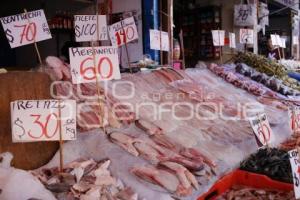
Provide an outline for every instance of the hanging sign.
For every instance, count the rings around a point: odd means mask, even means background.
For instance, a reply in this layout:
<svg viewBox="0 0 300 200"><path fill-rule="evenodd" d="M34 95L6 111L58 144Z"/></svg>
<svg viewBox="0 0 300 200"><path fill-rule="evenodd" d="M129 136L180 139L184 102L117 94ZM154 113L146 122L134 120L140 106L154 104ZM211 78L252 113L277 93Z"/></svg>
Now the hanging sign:
<svg viewBox="0 0 300 200"><path fill-rule="evenodd" d="M96 47L92 48L90 47L86 47L70 48L69 50L71 71L72 77L72 83L75 84L83 83L96 82L96 74L99 81L103 81L115 79L119 79L121 78L119 66L118 55L118 51L117 47L113 47L109 46L105 47ZM94 67L94 61L93 50L95 54L96 67Z"/></svg>
<svg viewBox="0 0 300 200"><path fill-rule="evenodd" d="M156 50L169 51L169 36L167 32L160 31L158 30L154 30L150 29L150 49ZM161 44L160 46L160 42L161 40Z"/></svg>
<svg viewBox="0 0 300 200"><path fill-rule="evenodd" d="M256 137L258 141L258 145L260 146L264 146L269 144L273 142L274 140L275 139L271 129L270 126L269 122L268 122L266 114L260 114L255 117L251 118L250 119L250 123Z"/></svg>
<svg viewBox="0 0 300 200"><path fill-rule="evenodd" d="M51 35L44 12L43 10L37 10L29 12L0 18L4 31L11 47L13 48L45 40L52 38Z"/></svg>
<svg viewBox="0 0 300 200"><path fill-rule="evenodd" d="M225 40L225 31L223 30L212 30L213 45L216 46L224 46Z"/></svg>
<svg viewBox="0 0 300 200"><path fill-rule="evenodd" d="M236 48L236 40L235 33L229 33L229 47L232 48Z"/></svg>
<svg viewBox="0 0 300 200"><path fill-rule="evenodd" d="M97 15L76 15L74 16L75 34L75 38L77 42L97 41L98 40L107 40L108 38L107 34L107 30L106 15L98 15L98 31L97 28ZM98 38L97 35L97 31L98 33Z"/></svg>
<svg viewBox="0 0 300 200"><path fill-rule="evenodd" d="M134 17L129 17L108 27L108 30L112 46L121 46L134 40L138 39L138 34L136 26L134 19Z"/></svg>
<svg viewBox="0 0 300 200"><path fill-rule="evenodd" d="M253 29L240 29L240 43L243 44L253 44L254 42L254 33Z"/></svg>
<svg viewBox="0 0 300 200"><path fill-rule="evenodd" d="M255 5L253 4L240 4L234 6L234 25L237 26L254 26L257 22L257 10Z"/></svg>
<svg viewBox="0 0 300 200"><path fill-rule="evenodd" d="M300 170L300 162L298 152L299 151L295 149L288 152L289 156L291 167L292 174L294 187L295 198L298 199L300 198L300 174L299 176Z"/></svg>
<svg viewBox="0 0 300 200"><path fill-rule="evenodd" d="M18 100L10 103L11 111L12 140L14 142L23 142L46 141L55 141L59 140L59 132L60 128L59 117L59 106L61 110L61 128L62 140L76 140L76 100L65 100L58 102L58 100Z"/></svg>
<svg viewBox="0 0 300 200"><path fill-rule="evenodd" d="M299 44L299 40L298 36L292 36L292 45L298 45Z"/></svg>
<svg viewBox="0 0 300 200"><path fill-rule="evenodd" d="M294 132L300 131L300 108L293 106L295 107L291 107L288 109L288 113L290 124L291 130Z"/></svg>

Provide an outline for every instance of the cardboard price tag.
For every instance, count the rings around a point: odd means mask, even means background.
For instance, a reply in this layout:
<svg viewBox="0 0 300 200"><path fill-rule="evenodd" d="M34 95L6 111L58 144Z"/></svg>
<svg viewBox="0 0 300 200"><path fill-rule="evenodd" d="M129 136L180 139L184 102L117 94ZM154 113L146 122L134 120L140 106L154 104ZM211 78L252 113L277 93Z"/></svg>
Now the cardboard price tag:
<svg viewBox="0 0 300 200"><path fill-rule="evenodd" d="M75 38L77 42L97 41L98 39L101 40L106 40L108 39L107 28L106 15L98 15L98 38L97 35L97 15L75 15L74 17L75 31Z"/></svg>
<svg viewBox="0 0 300 200"><path fill-rule="evenodd" d="M240 43L243 44L253 44L254 42L254 34L253 29L240 29Z"/></svg>
<svg viewBox="0 0 300 200"><path fill-rule="evenodd" d="M169 51L169 36L167 32L163 32L162 30L160 35L160 30L154 30L150 29L150 49L156 50ZM162 44L160 46L160 40ZM160 37L161 36L161 39Z"/></svg>
<svg viewBox="0 0 300 200"><path fill-rule="evenodd" d="M300 131L300 108L296 107L291 107L288 109L288 113L290 124L291 130L294 132Z"/></svg>
<svg viewBox="0 0 300 200"><path fill-rule="evenodd" d="M229 47L232 48L236 48L236 40L235 33L229 33Z"/></svg>
<svg viewBox="0 0 300 200"><path fill-rule="evenodd" d="M59 140L59 104L61 109L61 120L62 140L76 140L76 100L66 100L58 102L58 100L18 100L10 103L11 111L12 140L14 142L23 142L46 141L55 141Z"/></svg>
<svg viewBox="0 0 300 200"><path fill-rule="evenodd" d="M223 30L212 30L213 44L215 46L224 46L225 40L225 31Z"/></svg>
<svg viewBox="0 0 300 200"><path fill-rule="evenodd" d="M249 119L251 126L258 141L258 145L260 146L264 146L273 143L275 139L272 130L268 121L267 118L266 114L261 114L254 117L253 117Z"/></svg>
<svg viewBox="0 0 300 200"><path fill-rule="evenodd" d="M300 162L298 154L298 152L295 148L294 150L289 151L289 156L291 167L292 174L294 187L295 198L298 199L300 198L300 175L299 177L300 169Z"/></svg>
<svg viewBox="0 0 300 200"><path fill-rule="evenodd" d="M134 40L138 39L138 34L136 25L134 19L134 17L129 17L108 27L108 30L112 46L121 46Z"/></svg>
<svg viewBox="0 0 300 200"><path fill-rule="evenodd" d="M106 47L86 47L70 48L69 50L71 71L72 77L72 83L75 84L83 83L96 82L96 74L99 81L103 81L115 79L120 79L121 77L120 73L118 55L118 51L117 47ZM93 52L95 53L95 57L96 67L94 65L94 59Z"/></svg>
<svg viewBox="0 0 300 200"><path fill-rule="evenodd" d="M10 16L0 18L4 31L11 47L13 48L25 45L30 44L44 40L51 39L52 37L50 32L45 15L43 10L37 10L33 11Z"/></svg>

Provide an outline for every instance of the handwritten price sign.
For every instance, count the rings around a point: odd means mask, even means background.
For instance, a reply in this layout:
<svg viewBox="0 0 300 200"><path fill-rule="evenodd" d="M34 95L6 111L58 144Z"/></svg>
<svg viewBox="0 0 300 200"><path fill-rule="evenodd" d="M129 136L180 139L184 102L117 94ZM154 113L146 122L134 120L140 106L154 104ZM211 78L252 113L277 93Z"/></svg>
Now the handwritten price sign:
<svg viewBox="0 0 300 200"><path fill-rule="evenodd" d="M229 47L232 48L236 48L236 40L235 33L229 33Z"/></svg>
<svg viewBox="0 0 300 200"><path fill-rule="evenodd" d="M108 27L108 29L112 46L121 46L134 40L138 39L138 34L135 22L133 17L129 17L131 18L127 18Z"/></svg>
<svg viewBox="0 0 300 200"><path fill-rule="evenodd" d="M289 157L291 166L293 181L294 185L294 189L295 197L296 199L300 198L300 174L299 176L300 170L300 162L297 150L292 150L287 153L289 153Z"/></svg>
<svg viewBox="0 0 300 200"><path fill-rule="evenodd" d="M96 82L98 76L98 81L103 81L115 79L119 79L121 78L119 66L118 55L118 51L117 47L97 47L93 48L89 47L84 47L80 48L69 48L70 59L70 63L72 75L72 80L73 84ZM95 54L95 67L94 64L94 58L93 54Z"/></svg>
<svg viewBox="0 0 300 200"><path fill-rule="evenodd" d="M253 29L240 29L240 43L243 44L253 44L254 42L254 34Z"/></svg>
<svg viewBox="0 0 300 200"><path fill-rule="evenodd" d="M266 114L259 114L261 115L257 115L257 116L250 119L250 123L255 135L258 140L259 147L260 146L264 146L273 142L275 138L274 139L274 134L273 134L268 121L267 118Z"/></svg>
<svg viewBox="0 0 300 200"><path fill-rule="evenodd" d="M159 31L158 30L154 30L150 29L150 49L156 50L169 51L169 37L167 32ZM160 44L161 41L161 46Z"/></svg>
<svg viewBox="0 0 300 200"><path fill-rule="evenodd" d="M7 38L12 49L13 48L25 45L44 40L51 39L51 35L44 12L43 10L37 10L31 12L14 15L1 18L0 19Z"/></svg>
<svg viewBox="0 0 300 200"><path fill-rule="evenodd" d="M74 17L75 31L75 37L77 42L95 41L99 39L100 40L107 40L108 38L107 34L107 30L106 15L98 15L98 31L97 28L97 15L75 15ZM99 36L97 38L97 31Z"/></svg>
<svg viewBox="0 0 300 200"><path fill-rule="evenodd" d="M54 141L59 140L59 106L61 110L61 120L62 140L76 140L76 102L73 100L65 100L60 102L60 103L56 100L19 100L10 103L11 109L12 140L14 142L23 142L46 141Z"/></svg>
<svg viewBox="0 0 300 200"><path fill-rule="evenodd" d="M300 131L300 109L297 107L291 107L290 109L289 107L288 113L290 121L290 126L292 130L293 131L295 132Z"/></svg>
<svg viewBox="0 0 300 200"><path fill-rule="evenodd" d="M225 31L223 30L212 30L211 33L212 31L213 45L216 46L224 46L225 42Z"/></svg>

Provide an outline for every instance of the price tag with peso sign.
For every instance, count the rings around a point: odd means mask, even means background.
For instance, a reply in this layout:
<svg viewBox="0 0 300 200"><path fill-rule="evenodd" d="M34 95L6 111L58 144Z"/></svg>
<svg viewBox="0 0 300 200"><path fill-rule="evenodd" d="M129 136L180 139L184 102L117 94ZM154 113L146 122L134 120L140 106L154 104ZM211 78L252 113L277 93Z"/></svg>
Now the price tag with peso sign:
<svg viewBox="0 0 300 200"><path fill-rule="evenodd" d="M237 26L254 26L257 22L257 9L255 5L253 4L240 4L234 6L234 25Z"/></svg>
<svg viewBox="0 0 300 200"><path fill-rule="evenodd" d="M91 48L93 47L70 48L69 50L71 71L72 77L72 83L74 84L85 83L96 82L98 75L99 81L103 81L115 79L119 79L121 78L119 66L118 55L118 51L117 47L112 47L110 46L106 47L97 47ZM93 55L95 53L95 61ZM96 66L94 66L94 61L95 63Z"/></svg>
<svg viewBox="0 0 300 200"><path fill-rule="evenodd" d="M43 10L37 10L29 12L0 18L4 31L11 47L13 48L45 40L52 38L47 22L45 15Z"/></svg>
<svg viewBox="0 0 300 200"><path fill-rule="evenodd" d="M295 198L298 199L300 198L300 177L299 172L300 174L300 163L298 150L294 149L294 150L289 151L289 156L291 167L292 174L294 187Z"/></svg>
<svg viewBox="0 0 300 200"><path fill-rule="evenodd" d="M136 25L134 19L134 17L129 17L131 18L127 18L108 27L108 30L112 46L118 46L118 47L137 39L138 39L138 34Z"/></svg>
<svg viewBox="0 0 300 200"><path fill-rule="evenodd" d="M257 142L259 147L267 145L273 143L275 139L269 123L267 119L267 117L265 113L261 114L259 114L256 116L249 119L251 126L255 135L257 139Z"/></svg>
<svg viewBox="0 0 300 200"><path fill-rule="evenodd" d="M75 15L74 17L75 31L75 38L77 42L84 42L102 40L107 40L108 38L107 34L107 30L106 15L98 15L98 28L97 25L97 15ZM98 33L98 38L97 35L97 31Z"/></svg>
<svg viewBox="0 0 300 200"><path fill-rule="evenodd" d="M56 141L60 140L60 135L59 131L61 127L62 140L76 140L76 100L64 100L59 102L58 100L18 100L10 103L11 111L12 140L14 142L23 142L46 141ZM59 121L59 115L61 116Z"/></svg>

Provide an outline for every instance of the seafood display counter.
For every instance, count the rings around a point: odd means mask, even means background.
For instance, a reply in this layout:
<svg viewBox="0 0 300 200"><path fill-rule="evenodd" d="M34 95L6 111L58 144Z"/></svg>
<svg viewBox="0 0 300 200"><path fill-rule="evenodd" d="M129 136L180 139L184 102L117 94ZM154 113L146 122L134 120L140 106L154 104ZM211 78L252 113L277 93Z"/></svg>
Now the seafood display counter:
<svg viewBox="0 0 300 200"><path fill-rule="evenodd" d="M99 89L95 83L72 84L70 67L55 57L46 58L46 71L51 77L56 96L76 100L77 108L78 135L77 140L66 142L63 146L63 155L64 169L62 174L58 172L60 157L58 151L49 163L29 172L9 167L11 155L3 154L0 169L6 172L6 176L0 177L1 199L13 199L10 188L14 186L26 176L35 183L36 190L30 190L24 191L19 188L14 189L16 194L23 193L27 198L56 199L110 199L123 200L150 199L169 200L173 199L194 200L207 193L214 184L225 175L239 168L241 162L257 151L257 141L247 117L256 115L257 110L262 111L266 114L276 141L272 142L271 147L283 145L288 147L287 140L292 137L288 115L288 105L285 100L288 95L298 96L297 87L285 85L284 93L268 85L260 83L234 70L239 66L232 65L226 66L210 65L202 69L188 69L184 71L178 71L168 68L131 74L122 74L122 79L100 84ZM98 94L105 95L105 101L103 105L99 105L99 99L94 97ZM224 195L225 199L232 194L237 195L241 192L234 190ZM277 188L274 182L274 189L290 190L291 185L287 184L282 188ZM265 193L247 189L248 194L255 195ZM19 171L15 179L10 178ZM283 196L280 192L274 196Z"/></svg>

